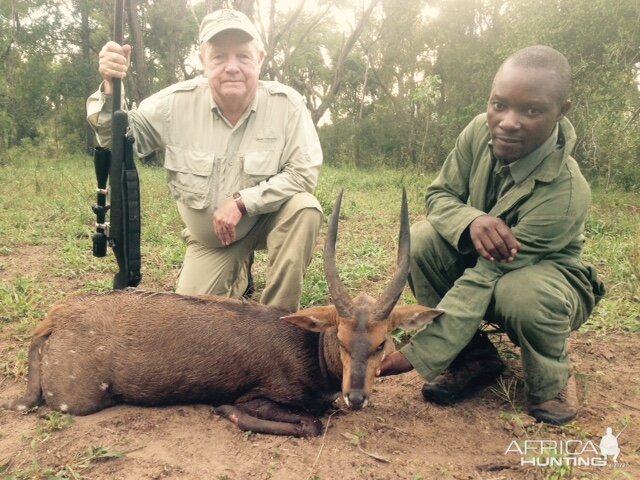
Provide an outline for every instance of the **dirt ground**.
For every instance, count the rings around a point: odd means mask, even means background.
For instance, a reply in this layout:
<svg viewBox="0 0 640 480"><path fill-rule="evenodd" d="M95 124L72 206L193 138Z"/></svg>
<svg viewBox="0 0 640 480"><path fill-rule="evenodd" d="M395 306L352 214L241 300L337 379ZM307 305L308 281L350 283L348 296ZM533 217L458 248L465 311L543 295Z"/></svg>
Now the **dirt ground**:
<svg viewBox="0 0 640 480"><path fill-rule="evenodd" d="M637 362L640 340L636 334L574 334L571 345L572 359L578 380L581 408L578 419L565 428L542 426L527 416L516 350L507 342L501 343L510 371L504 376L503 387L488 388L475 397L451 408L424 403L420 391L423 382L415 372L379 380L371 402L363 411L350 412L338 405L322 418L325 428L321 437L306 439L243 433L226 420L216 416L210 406L202 405L150 408L119 406L85 417L77 417L59 430L49 431L53 422L46 409L27 415L0 409L0 475L22 478L47 478L46 472L63 472L66 478L107 479L279 479L288 480L379 479L502 479L575 478L640 478L640 370ZM598 445L608 426L616 434L626 425L618 440L621 453L617 463L604 466L554 467L523 465L517 449L535 445L533 439L555 441L557 445L568 445L582 461L595 457L589 447ZM20 275L46 276L46 249L32 247L11 257L0 257L0 275L6 278ZM0 332L0 360L13 363L21 346L13 328L5 325ZM11 397L24 390L26 380L0 376L0 399ZM119 458L97 459L90 464L82 460L82 453L97 447L124 454ZM53 286L71 294L80 286L62 282ZM503 394L511 386L511 395ZM555 454L562 459L569 455Z"/></svg>

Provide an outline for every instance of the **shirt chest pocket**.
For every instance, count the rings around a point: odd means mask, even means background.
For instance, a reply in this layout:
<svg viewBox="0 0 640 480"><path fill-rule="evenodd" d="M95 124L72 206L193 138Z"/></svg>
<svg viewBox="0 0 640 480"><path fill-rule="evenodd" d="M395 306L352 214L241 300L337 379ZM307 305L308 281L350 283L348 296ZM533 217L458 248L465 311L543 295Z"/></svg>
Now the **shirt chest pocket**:
<svg viewBox="0 0 640 480"><path fill-rule="evenodd" d="M210 152L205 152L183 149L177 147L167 146L165 158L165 166L167 174L168 187L174 199L193 209L203 209L209 207L211 200L210 190L211 186L210 179L214 163L214 154Z"/></svg>
<svg viewBox="0 0 640 480"><path fill-rule="evenodd" d="M280 153L273 150L261 150L257 151L253 151L242 154L244 178L245 182L245 187L253 186L275 175L279 172L279 161Z"/></svg>

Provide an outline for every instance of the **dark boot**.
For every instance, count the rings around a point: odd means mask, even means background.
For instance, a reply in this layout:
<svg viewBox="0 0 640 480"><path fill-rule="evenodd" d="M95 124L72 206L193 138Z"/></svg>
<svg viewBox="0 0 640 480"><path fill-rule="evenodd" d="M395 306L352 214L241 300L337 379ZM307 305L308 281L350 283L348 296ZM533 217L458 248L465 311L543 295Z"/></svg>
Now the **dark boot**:
<svg viewBox="0 0 640 480"><path fill-rule="evenodd" d="M478 332L472 340L460 353L445 372L432 381L423 386L422 393L425 400L442 405L451 405L471 396L483 387L494 383L503 371L505 367L496 349L485 334Z"/></svg>
<svg viewBox="0 0 640 480"><path fill-rule="evenodd" d="M577 390L575 378L572 374L568 379L566 386L553 398L539 404L532 404L529 408L529 414L534 417L537 421L553 425L563 425L571 421L576 417L578 407Z"/></svg>

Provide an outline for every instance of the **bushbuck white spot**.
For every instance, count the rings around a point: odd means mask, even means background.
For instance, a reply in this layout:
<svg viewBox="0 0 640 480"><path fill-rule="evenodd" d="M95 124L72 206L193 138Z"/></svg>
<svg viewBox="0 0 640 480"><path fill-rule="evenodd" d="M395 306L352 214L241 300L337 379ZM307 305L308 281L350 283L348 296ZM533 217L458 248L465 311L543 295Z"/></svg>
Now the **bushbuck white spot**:
<svg viewBox="0 0 640 480"><path fill-rule="evenodd" d="M104 382L100 384L100 389L104 391L106 391L107 390L109 386L108 383L107 383Z"/></svg>
<svg viewBox="0 0 640 480"><path fill-rule="evenodd" d="M68 411L68 405L64 403L62 403L61 405L60 403L59 409L61 412L65 412Z"/></svg>
<svg viewBox="0 0 640 480"><path fill-rule="evenodd" d="M48 392L47 390L46 395L50 397L53 396L53 392L49 391Z"/></svg>

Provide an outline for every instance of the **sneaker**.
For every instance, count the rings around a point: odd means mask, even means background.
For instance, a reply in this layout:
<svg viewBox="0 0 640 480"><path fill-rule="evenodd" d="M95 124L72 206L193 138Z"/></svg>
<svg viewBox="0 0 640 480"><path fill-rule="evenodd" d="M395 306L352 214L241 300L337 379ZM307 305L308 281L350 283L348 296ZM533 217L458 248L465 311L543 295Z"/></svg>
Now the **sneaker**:
<svg viewBox="0 0 640 480"><path fill-rule="evenodd" d="M539 404L532 404L529 409L529 414L534 417L537 421L553 425L563 425L571 421L576 417L578 406L576 381L574 376L570 375L566 385L555 397Z"/></svg>
<svg viewBox="0 0 640 480"><path fill-rule="evenodd" d="M505 368L496 349L484 334L478 334L454 361L446 371L431 382L425 384L422 389L424 400L441 405L451 405L471 396L482 388L493 383L501 375Z"/></svg>

